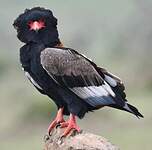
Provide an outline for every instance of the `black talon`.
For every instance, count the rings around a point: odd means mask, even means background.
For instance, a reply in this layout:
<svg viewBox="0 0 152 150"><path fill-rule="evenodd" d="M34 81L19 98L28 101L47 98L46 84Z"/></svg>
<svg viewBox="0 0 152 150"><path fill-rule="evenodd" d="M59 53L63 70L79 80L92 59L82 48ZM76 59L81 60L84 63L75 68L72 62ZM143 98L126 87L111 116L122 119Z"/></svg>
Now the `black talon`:
<svg viewBox="0 0 152 150"><path fill-rule="evenodd" d="M62 136L59 137L59 139L62 143L64 141L62 140L66 137L62 135Z"/></svg>
<svg viewBox="0 0 152 150"><path fill-rule="evenodd" d="M45 135L43 139L45 141L43 142L47 142L50 138L49 137L49 135Z"/></svg>
<svg viewBox="0 0 152 150"><path fill-rule="evenodd" d="M69 135L73 137L74 136L79 133L76 131L78 130L73 130L71 134Z"/></svg>
<svg viewBox="0 0 152 150"><path fill-rule="evenodd" d="M57 122L56 129L61 126L59 122L58 124Z"/></svg>
<svg viewBox="0 0 152 150"><path fill-rule="evenodd" d="M51 130L48 134L50 137L52 135L51 132L52 134Z"/></svg>

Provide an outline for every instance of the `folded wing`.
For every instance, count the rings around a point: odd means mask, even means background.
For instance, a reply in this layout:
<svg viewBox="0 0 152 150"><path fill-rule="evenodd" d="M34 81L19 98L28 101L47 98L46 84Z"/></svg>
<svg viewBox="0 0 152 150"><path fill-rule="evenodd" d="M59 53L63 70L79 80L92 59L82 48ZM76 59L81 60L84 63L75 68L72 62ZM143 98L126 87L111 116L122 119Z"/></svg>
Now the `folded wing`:
<svg viewBox="0 0 152 150"><path fill-rule="evenodd" d="M100 71L100 74L95 65L92 64L91 61L82 55L71 49L70 49L48 48L41 52L41 63L43 67L47 72L50 76L52 78L61 86L68 89L78 96L83 100L90 104L91 106L96 107L104 106L108 105L115 104L122 106L126 105L125 104L124 100L120 97L119 99L111 87L109 83L110 79L107 81L105 77L102 73L102 76Z"/></svg>

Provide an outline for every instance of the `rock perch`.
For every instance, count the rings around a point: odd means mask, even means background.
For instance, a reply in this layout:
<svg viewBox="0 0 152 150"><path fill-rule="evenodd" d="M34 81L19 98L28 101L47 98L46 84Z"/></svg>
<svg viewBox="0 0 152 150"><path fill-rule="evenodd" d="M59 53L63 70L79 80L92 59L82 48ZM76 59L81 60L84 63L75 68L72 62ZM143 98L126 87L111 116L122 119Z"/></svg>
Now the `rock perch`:
<svg viewBox="0 0 152 150"><path fill-rule="evenodd" d="M116 146L112 144L106 139L100 136L92 134L92 133L83 132L83 131L80 133L79 134L73 131L71 135L65 138L60 138L61 134L63 133L63 129L59 128L53 130L50 136L46 135L44 138L44 142L45 142L44 146L44 150L118 150L120 149Z"/></svg>

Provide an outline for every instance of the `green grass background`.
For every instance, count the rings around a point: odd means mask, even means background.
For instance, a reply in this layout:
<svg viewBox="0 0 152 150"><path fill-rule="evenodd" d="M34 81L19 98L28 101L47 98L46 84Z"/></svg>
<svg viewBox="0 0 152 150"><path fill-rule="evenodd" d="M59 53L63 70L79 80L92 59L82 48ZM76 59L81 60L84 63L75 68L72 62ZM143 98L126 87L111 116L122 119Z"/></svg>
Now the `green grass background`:
<svg viewBox="0 0 152 150"><path fill-rule="evenodd" d="M112 72L122 78L126 86L126 91L129 102L138 107L140 111L144 114L145 118L140 120L128 113L108 108L104 108L93 113L87 114L83 120L78 120L80 127L85 130L105 137L124 150L150 150L152 146L152 91L152 49L152 23L151 14L152 2L149 0L144 1L140 0L117 0L113 1L107 0L96 0L92 1L86 0L41 0L29 0L25 1L13 0L0 0L0 86L0 150L37 149L42 149L43 145L43 137L50 122L55 115L56 107L53 102L46 97L39 94L24 76L19 63L19 49L23 44L16 37L16 33L12 26L14 19L26 8L30 8L36 6L40 6L48 8L52 10L58 19L58 28L60 33L60 37L65 46L74 48L83 53L89 57L100 66L104 67Z"/></svg>

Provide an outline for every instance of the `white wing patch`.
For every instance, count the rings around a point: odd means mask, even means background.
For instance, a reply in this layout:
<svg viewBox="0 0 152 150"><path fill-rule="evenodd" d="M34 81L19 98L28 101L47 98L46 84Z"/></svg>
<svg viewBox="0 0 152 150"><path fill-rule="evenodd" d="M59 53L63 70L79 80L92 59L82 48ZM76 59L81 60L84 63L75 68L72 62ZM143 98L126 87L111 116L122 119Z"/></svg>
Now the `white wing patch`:
<svg viewBox="0 0 152 150"><path fill-rule="evenodd" d="M103 85L102 85L105 90L114 97L115 97L115 94L109 85L108 85L105 81Z"/></svg>
<svg viewBox="0 0 152 150"><path fill-rule="evenodd" d="M105 86L101 85L103 86L95 86L81 87L77 87L71 88L71 92L72 91L76 94L81 98L88 102L91 105L95 107L99 105L104 105L113 104L115 103L112 97L110 97L115 95L114 94L114 92L113 94L111 88L109 92L110 85L108 88L108 85L103 85ZM111 96L109 95L111 94Z"/></svg>
<svg viewBox="0 0 152 150"><path fill-rule="evenodd" d="M42 90L43 90L36 82L30 75L29 73L25 71L25 74L26 76L30 81L33 85Z"/></svg>
<svg viewBox="0 0 152 150"><path fill-rule="evenodd" d="M71 90L80 96L81 96L81 98L85 99L91 97L97 97L104 96L108 96L108 92L105 90L104 89L102 86L96 87L98 86L91 86L87 87L75 87L71 89Z"/></svg>
<svg viewBox="0 0 152 150"><path fill-rule="evenodd" d="M107 75L105 75L105 80L113 87L117 86L117 82L111 77Z"/></svg>

